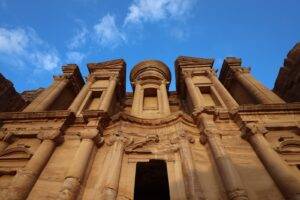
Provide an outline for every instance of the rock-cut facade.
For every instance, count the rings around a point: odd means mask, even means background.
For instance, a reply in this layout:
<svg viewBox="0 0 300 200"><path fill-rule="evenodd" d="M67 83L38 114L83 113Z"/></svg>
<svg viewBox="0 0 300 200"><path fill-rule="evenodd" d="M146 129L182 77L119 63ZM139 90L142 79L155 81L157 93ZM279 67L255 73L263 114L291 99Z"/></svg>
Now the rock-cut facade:
<svg viewBox="0 0 300 200"><path fill-rule="evenodd" d="M176 59L174 65L175 77L171 77L170 71L167 65L157 60L146 60L135 65L130 72L130 82L133 92L126 92L126 62L121 59L87 64L89 74L85 82L77 65L71 64L62 67L62 74L54 77L53 83L47 88L43 90L22 111L0 112L0 199L7 200L40 199L79 200L145 200L149 199L196 200L217 200L221 199L236 200L258 199L263 200L300 199L300 103L287 103L253 77L249 68L243 66L241 59L233 57L225 58L218 79L211 59L181 56ZM168 91L171 78L176 79L176 91Z"/></svg>

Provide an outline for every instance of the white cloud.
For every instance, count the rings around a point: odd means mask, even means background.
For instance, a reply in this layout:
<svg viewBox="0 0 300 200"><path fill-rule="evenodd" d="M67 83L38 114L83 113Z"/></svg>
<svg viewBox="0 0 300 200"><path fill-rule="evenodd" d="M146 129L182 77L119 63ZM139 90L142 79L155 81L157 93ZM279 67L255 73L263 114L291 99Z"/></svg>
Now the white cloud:
<svg viewBox="0 0 300 200"><path fill-rule="evenodd" d="M39 52L33 53L31 57L33 62L38 68L42 68L46 70L50 71L54 69L59 66L60 60L60 59L56 53L54 52L56 51L51 51L47 52Z"/></svg>
<svg viewBox="0 0 300 200"><path fill-rule="evenodd" d="M82 61L85 57L85 55L79 52L75 51L70 51L72 52L67 52L66 56L67 58L67 62L75 63L78 64L82 62Z"/></svg>
<svg viewBox="0 0 300 200"><path fill-rule="evenodd" d="M109 14L108 14L98 21L100 22L93 26L94 27L96 39L99 44L105 47L107 47L114 48L118 46L123 42L125 41L125 34L120 31L117 26L115 22L115 18Z"/></svg>
<svg viewBox="0 0 300 200"><path fill-rule="evenodd" d="M29 38L26 33L23 29L15 29L9 30L4 28L0 28L0 52L3 53L7 54L20 53L24 52L25 48L28 44Z"/></svg>
<svg viewBox="0 0 300 200"><path fill-rule="evenodd" d="M29 28L24 29L20 28L10 29L0 27L0 52L1 54L0 59L5 62L9 60L14 60L18 62L8 62L9 64L18 63L22 64L22 66L29 65L36 67L34 68L42 69L50 71L59 66L60 62L60 59L55 49L51 47L44 41L39 37L33 29ZM20 67L19 65L14 67Z"/></svg>
<svg viewBox="0 0 300 200"><path fill-rule="evenodd" d="M195 4L196 0L137 0L129 7L129 11L124 21L124 25L131 23L135 23L133 24L144 22L153 22L169 18L175 18L184 17L189 14L189 12Z"/></svg>
<svg viewBox="0 0 300 200"><path fill-rule="evenodd" d="M82 26L78 29L77 29L75 34L71 39L68 45L68 48L71 49L75 49L80 47L85 44L87 40L88 34L89 33L87 28L83 25L80 25Z"/></svg>

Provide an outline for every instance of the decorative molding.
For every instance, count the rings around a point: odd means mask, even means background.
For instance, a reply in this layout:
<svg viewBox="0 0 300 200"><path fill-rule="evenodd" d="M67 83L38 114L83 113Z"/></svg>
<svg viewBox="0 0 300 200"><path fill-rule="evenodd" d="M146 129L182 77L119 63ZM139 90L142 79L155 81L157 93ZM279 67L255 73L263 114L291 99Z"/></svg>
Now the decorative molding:
<svg viewBox="0 0 300 200"><path fill-rule="evenodd" d="M253 135L256 134L263 134L263 135L267 133L268 131L265 127L257 122L249 122L251 123L246 123L242 129L242 133L241 137L245 139L247 139Z"/></svg>
<svg viewBox="0 0 300 200"><path fill-rule="evenodd" d="M125 147L125 153L151 153L152 151L148 149L146 149L143 147L150 143L157 143L159 142L159 138L158 135L155 134L151 135L152 134L148 135L144 138L138 141L134 141Z"/></svg>
<svg viewBox="0 0 300 200"><path fill-rule="evenodd" d="M98 148L102 146L104 143L104 139L100 134L99 130L94 128L88 128L86 129L82 132L79 133L81 137L81 139L89 139L93 140L95 144Z"/></svg>
<svg viewBox="0 0 300 200"><path fill-rule="evenodd" d="M189 116L181 111L177 111L179 112L173 113L163 118L153 119L145 119L133 116L124 112L117 113L117 114L111 117L113 123L114 122L122 120L125 121L142 125L154 126L163 125L169 124L179 120L182 120L187 123L193 126L195 126L193 119Z"/></svg>
<svg viewBox="0 0 300 200"><path fill-rule="evenodd" d="M71 111L65 110L55 110L57 111L52 111L34 112L0 112L0 119L5 120L24 120L43 119L64 119L72 117L74 115Z"/></svg>
<svg viewBox="0 0 300 200"><path fill-rule="evenodd" d="M299 155L300 151L300 140L292 139L288 139L283 141L278 145L278 146L274 148L278 153L285 154L295 154Z"/></svg>
<svg viewBox="0 0 300 200"><path fill-rule="evenodd" d="M110 137L107 141L106 139L106 143L108 146L112 146L115 142L120 141L126 145L124 146L127 146L133 143L134 142L132 137L129 137L124 134L120 131L116 133L111 136Z"/></svg>
<svg viewBox="0 0 300 200"><path fill-rule="evenodd" d="M29 149L30 147L24 144L19 144L19 145L15 147L7 148L0 153L0 160L23 159L30 159L34 153ZM21 153L19 152L26 154L22 156L19 155L17 156L12 155L15 153Z"/></svg>

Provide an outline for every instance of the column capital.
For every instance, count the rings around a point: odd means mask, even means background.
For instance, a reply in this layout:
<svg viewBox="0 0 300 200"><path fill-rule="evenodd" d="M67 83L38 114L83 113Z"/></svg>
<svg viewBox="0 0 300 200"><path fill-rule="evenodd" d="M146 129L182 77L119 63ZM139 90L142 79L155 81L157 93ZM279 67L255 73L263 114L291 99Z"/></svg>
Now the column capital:
<svg viewBox="0 0 300 200"><path fill-rule="evenodd" d="M67 80L71 79L72 75L59 75L57 76L53 76L54 81L60 81Z"/></svg>
<svg viewBox="0 0 300 200"><path fill-rule="evenodd" d="M184 79L188 78L192 78L192 72L190 71L182 71L182 75Z"/></svg>
<svg viewBox="0 0 300 200"><path fill-rule="evenodd" d="M251 72L251 68L250 67L246 67L234 66L233 68L232 66L232 71L237 74L251 73L249 72Z"/></svg>
<svg viewBox="0 0 300 200"><path fill-rule="evenodd" d="M81 139L88 139L93 140L96 146L99 147L103 145L104 141L104 139L100 134L98 129L88 129L84 130L84 131L80 133Z"/></svg>
<svg viewBox="0 0 300 200"><path fill-rule="evenodd" d="M125 144L125 146L129 145L133 143L133 138L128 137L124 135L121 131L117 131L119 132L113 134L107 141L107 143L106 141L107 145L112 146L115 142L119 141Z"/></svg>
<svg viewBox="0 0 300 200"><path fill-rule="evenodd" d="M242 138L247 139L252 136L256 134L263 134L263 135L267 133L269 131L261 124L260 124L253 122L249 122L251 123L246 123L242 129L243 133L242 131Z"/></svg>
<svg viewBox="0 0 300 200"><path fill-rule="evenodd" d="M110 81L118 81L119 80L119 76L116 74L112 74L109 78Z"/></svg>
<svg viewBox="0 0 300 200"><path fill-rule="evenodd" d="M86 78L87 82L94 83L96 80L95 76L91 75L90 75Z"/></svg>
<svg viewBox="0 0 300 200"><path fill-rule="evenodd" d="M63 143L64 139L61 134L61 131L59 130L47 130L43 131L39 133L38 132L37 138L41 140L52 140L54 141L56 145L61 145L59 144Z"/></svg>
<svg viewBox="0 0 300 200"><path fill-rule="evenodd" d="M175 144L179 143L180 140L185 140L189 142L190 143L195 143L195 139L184 131L181 132L177 135L174 136L170 138L170 142L171 144Z"/></svg>
<svg viewBox="0 0 300 200"><path fill-rule="evenodd" d="M166 80L164 78L162 81L161 79L161 84L162 84L166 85L170 83Z"/></svg>

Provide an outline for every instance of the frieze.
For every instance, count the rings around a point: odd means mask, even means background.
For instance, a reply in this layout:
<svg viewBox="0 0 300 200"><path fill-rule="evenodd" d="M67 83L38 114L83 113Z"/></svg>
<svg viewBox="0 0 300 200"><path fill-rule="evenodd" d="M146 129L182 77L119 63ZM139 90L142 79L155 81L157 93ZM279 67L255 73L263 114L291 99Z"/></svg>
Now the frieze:
<svg viewBox="0 0 300 200"><path fill-rule="evenodd" d="M70 117L73 113L69 111L63 110L57 110L55 111L34 112L0 112L0 119L3 120L20 120L24 119L28 120L37 119L51 119L66 118Z"/></svg>
<svg viewBox="0 0 300 200"><path fill-rule="evenodd" d="M172 114L164 118L154 119L144 119L133 116L123 112L121 112L113 116L112 117L112 122L116 122L117 121L122 120L138 124L143 125L153 126L164 125L172 123L179 120L183 120L192 126L195 126L193 121L191 117L190 117L186 114L180 111L177 112Z"/></svg>

